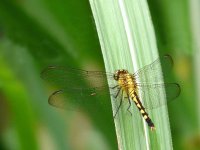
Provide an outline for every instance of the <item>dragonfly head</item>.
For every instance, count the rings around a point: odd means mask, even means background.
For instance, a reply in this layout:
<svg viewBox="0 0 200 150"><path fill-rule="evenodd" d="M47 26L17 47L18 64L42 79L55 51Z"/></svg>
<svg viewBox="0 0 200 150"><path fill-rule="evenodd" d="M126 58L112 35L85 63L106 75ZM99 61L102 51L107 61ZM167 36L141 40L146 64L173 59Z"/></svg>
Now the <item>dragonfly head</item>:
<svg viewBox="0 0 200 150"><path fill-rule="evenodd" d="M113 76L113 78L117 81L118 81L120 76L128 73L128 71L124 69L119 69L121 70L117 70Z"/></svg>

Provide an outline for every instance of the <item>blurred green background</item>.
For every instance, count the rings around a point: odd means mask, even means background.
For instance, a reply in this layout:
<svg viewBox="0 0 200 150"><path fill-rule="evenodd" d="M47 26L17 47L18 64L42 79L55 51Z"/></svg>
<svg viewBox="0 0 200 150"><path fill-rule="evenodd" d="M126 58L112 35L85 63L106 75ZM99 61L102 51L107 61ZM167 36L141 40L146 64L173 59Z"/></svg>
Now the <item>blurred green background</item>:
<svg viewBox="0 0 200 150"><path fill-rule="evenodd" d="M103 114L100 113L92 114L86 112L80 113L71 111L67 112L52 107L47 103L48 96L52 91L52 87L45 84L40 77L40 72L46 67L50 65L60 65L89 70L104 70L103 60L93 18L88 0L59 0L55 1L51 0L0 0L0 137L0 149L5 150L42 150L46 149L51 150L64 150L68 149L73 150L103 150L117 149L117 143L113 120L110 105L110 112ZM148 0L151 15L155 30L160 55L168 53L174 57L174 73L173 78L180 83L182 89L180 97L173 103L169 107L169 114L172 133L172 137L174 149L200 149L199 118L198 86L199 80L199 69L198 58L199 60L198 38L197 34L199 30L200 26L196 25L200 19L199 8L193 1L185 0Z"/></svg>

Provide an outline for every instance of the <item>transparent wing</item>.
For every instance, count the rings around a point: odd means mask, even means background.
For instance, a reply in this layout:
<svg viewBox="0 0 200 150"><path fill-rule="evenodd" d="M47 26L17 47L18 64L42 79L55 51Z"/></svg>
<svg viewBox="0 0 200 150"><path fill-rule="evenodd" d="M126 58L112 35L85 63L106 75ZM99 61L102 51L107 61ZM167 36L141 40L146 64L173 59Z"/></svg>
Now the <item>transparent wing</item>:
<svg viewBox="0 0 200 150"><path fill-rule="evenodd" d="M152 109L160 107L172 101L177 97L180 95L180 91L181 91L179 84L175 83L167 83L149 84L140 84L140 83L136 85L138 89L137 93L145 108L150 109ZM166 93L166 97L167 101L163 97L164 92Z"/></svg>
<svg viewBox="0 0 200 150"><path fill-rule="evenodd" d="M112 73L108 73L101 71L88 71L77 69L70 68L59 66L50 66L48 67L42 71L41 76L43 79L54 85L60 89L51 94L49 98L49 104L56 107L61 108L73 110L76 110L82 108L88 108L88 109L92 108L96 110L97 110L102 107L101 106L105 108L107 107L106 103L111 102L104 98L110 96L110 94L115 97L117 93L118 88L114 85L116 84L113 78L113 74ZM110 87L108 87L108 84L107 80L110 80Z"/></svg>
<svg viewBox="0 0 200 150"><path fill-rule="evenodd" d="M164 55L163 57L159 58L152 63L148 65L145 66L134 73L133 75L137 81L138 79L139 81L144 83L150 81L153 83L156 82L163 82L163 79L168 80L168 78L169 72L170 72L173 65L173 61L170 55ZM159 73L162 72L162 74ZM162 65L162 70L161 68Z"/></svg>
<svg viewBox="0 0 200 150"><path fill-rule="evenodd" d="M78 110L82 108L84 108L96 110L98 111L102 109L107 109L109 105L107 104L110 102L107 98L110 96L109 89L107 86L103 86L105 87L87 88L67 88L61 89L56 91L51 94L48 101L50 105L60 108L64 109L73 110ZM113 88L112 86L111 94L114 96L117 95L119 89L117 87Z"/></svg>
<svg viewBox="0 0 200 150"><path fill-rule="evenodd" d="M115 99L119 90L119 87L113 88L115 84L117 84L113 78L113 73L108 73L101 71L88 71L77 69L70 68L59 66L50 66L43 70L41 74L41 77L59 88L60 90L55 91L49 98L49 103L54 106L61 108L78 109L76 108L84 107L85 104L88 109L90 107L95 108L96 105L103 105L104 108L106 103L104 98L99 98L102 97L109 96L110 93ZM133 75L136 79L137 82L138 94L145 107L151 109L167 104L166 103L163 98L163 100L158 99L162 93L166 90L166 94L168 101L175 99L180 93L180 88L178 84L174 83L163 83L163 75L166 76L171 68L173 64L172 58L168 55L165 55L162 59L158 59L149 65L146 66L134 73ZM160 74L161 70L161 64L164 69L162 69L164 74ZM108 87L108 82L112 84L111 87Z"/></svg>
<svg viewBox="0 0 200 150"><path fill-rule="evenodd" d="M113 74L104 72L102 71L88 71L77 69L70 68L59 66L50 66L48 67L42 71L41 76L43 79L60 88L62 88L61 89L66 87L77 88L77 87L86 88L85 86L87 85L89 87L96 87L107 86L107 78L109 81L109 79L113 81Z"/></svg>

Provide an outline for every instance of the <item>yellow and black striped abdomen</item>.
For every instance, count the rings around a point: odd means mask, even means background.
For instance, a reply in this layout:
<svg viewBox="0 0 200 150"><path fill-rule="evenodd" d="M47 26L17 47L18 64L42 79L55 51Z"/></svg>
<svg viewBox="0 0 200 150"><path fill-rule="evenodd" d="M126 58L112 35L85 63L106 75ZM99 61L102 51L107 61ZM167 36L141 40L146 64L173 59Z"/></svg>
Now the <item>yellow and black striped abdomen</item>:
<svg viewBox="0 0 200 150"><path fill-rule="evenodd" d="M148 114L145 110L145 109L142 104L137 94L134 89L129 89L129 96L134 102L138 109L142 115L143 117L146 121L148 125L151 129L152 130L156 129L155 128L154 124L150 118Z"/></svg>

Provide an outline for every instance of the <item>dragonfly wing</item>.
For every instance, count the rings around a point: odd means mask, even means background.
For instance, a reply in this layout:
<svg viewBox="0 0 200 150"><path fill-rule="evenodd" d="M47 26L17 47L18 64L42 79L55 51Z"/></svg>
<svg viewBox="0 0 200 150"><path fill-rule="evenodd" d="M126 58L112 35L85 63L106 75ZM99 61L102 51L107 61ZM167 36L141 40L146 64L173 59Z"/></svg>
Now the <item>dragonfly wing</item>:
<svg viewBox="0 0 200 150"><path fill-rule="evenodd" d="M178 84L174 83L167 83L149 84L144 83L146 84L139 83L141 84L137 84L138 92L138 94L141 100L144 105L144 107L148 109L152 109L160 107L167 104L168 103L172 101L177 97L180 95L180 86ZM163 94L166 93L166 96L167 102L164 97L163 99Z"/></svg>
<svg viewBox="0 0 200 150"><path fill-rule="evenodd" d="M62 89L66 87L76 88L79 87L85 87L86 85L89 87L94 87L107 86L107 80L112 80L113 82L113 74L104 72L102 71L88 71L77 69L69 68L61 66L50 66L46 68L41 72L41 77L45 80L58 87Z"/></svg>
<svg viewBox="0 0 200 150"><path fill-rule="evenodd" d="M92 109L97 110L108 109L109 105L107 104L110 103L109 98L110 94L109 92L109 88L104 86L105 87L87 88L64 88L56 91L51 94L48 101L50 105L60 108L64 109L73 110L78 110L82 108ZM112 94L116 94L118 89L116 88L111 88L111 90Z"/></svg>
<svg viewBox="0 0 200 150"><path fill-rule="evenodd" d="M135 78L135 79L140 81L141 82L149 82L147 81L156 82L160 82L164 80L162 79L168 79L168 73L170 72L173 65L173 61L170 55L165 55L162 57L157 59L152 63L148 65L145 66L134 73L133 75ZM162 71L162 75L160 72ZM162 65L162 69L161 68Z"/></svg>

